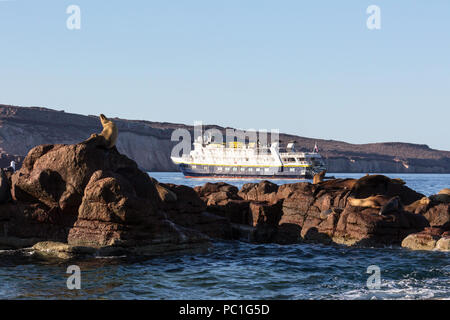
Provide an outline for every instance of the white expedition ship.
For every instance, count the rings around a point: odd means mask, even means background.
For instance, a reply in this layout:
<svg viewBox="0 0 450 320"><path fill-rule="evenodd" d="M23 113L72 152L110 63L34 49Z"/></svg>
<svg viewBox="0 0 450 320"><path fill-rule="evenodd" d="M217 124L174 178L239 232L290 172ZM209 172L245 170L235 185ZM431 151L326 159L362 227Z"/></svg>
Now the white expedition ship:
<svg viewBox="0 0 450 320"><path fill-rule="evenodd" d="M207 142L205 143L200 139L194 143L194 148L189 154L179 157L171 156L172 161L177 164L185 176L191 178L211 177L220 178L244 178L267 179L312 179L314 175L326 169L325 164L319 153L316 145L313 152L296 152L294 142L289 143L285 149L280 149L278 143L262 146L252 143L245 144L240 142L222 143Z"/></svg>

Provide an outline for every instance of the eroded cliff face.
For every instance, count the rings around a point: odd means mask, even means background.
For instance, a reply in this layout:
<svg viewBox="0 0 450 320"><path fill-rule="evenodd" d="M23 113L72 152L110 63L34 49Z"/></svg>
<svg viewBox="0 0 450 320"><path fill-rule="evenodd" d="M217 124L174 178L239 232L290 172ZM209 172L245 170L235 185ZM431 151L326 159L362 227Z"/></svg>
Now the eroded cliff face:
<svg viewBox="0 0 450 320"><path fill-rule="evenodd" d="M302 151L311 151L316 141L319 146L321 155L326 159L330 172L347 172L362 173L373 172L396 173L450 173L450 152L430 149L428 146L403 143L385 143L356 145L338 141L314 139L290 135L281 134L280 139L283 144L294 139ZM102 128L97 116L87 116L67 113L50 109L34 107L21 107L0 105L0 166L6 167L13 158L20 162L32 147L42 144L73 144L87 139L91 133L100 132ZM179 124L119 119L113 119L117 124L119 131L117 146L119 151L136 161L140 168L149 171L177 171L177 167L170 161L170 153L176 143L169 140L174 129L183 128L192 131L193 127ZM226 129L215 126L219 130Z"/></svg>

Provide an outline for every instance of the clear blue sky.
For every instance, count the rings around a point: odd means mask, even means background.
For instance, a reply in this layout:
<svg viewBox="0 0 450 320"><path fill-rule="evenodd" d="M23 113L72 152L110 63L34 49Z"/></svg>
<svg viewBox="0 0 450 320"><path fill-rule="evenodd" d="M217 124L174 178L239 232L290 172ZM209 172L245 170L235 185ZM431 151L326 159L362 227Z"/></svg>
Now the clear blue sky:
<svg viewBox="0 0 450 320"><path fill-rule="evenodd" d="M44 106L82 114L104 114L126 118L193 124L194 120L242 128L277 128L286 133L358 143L397 141L427 144L434 148L450 151L450 1L378 0L319 1L211 0L118 1L106 0L0 0L0 103L29 106ZM381 8L381 30L368 30L366 26L366 8L373 3ZM66 9L71 3L81 7L81 30L68 30Z"/></svg>

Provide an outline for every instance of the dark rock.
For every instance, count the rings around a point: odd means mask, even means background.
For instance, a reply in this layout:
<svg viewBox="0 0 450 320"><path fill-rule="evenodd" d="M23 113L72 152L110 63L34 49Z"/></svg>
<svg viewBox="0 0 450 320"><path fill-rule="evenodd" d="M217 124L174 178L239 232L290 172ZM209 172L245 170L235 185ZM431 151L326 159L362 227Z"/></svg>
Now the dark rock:
<svg viewBox="0 0 450 320"><path fill-rule="evenodd" d="M176 193L177 199L166 202L162 201L156 183L145 173L139 170L135 162L120 153L114 148L108 150L96 147L94 142L73 145L41 145L31 150L25 160L21 169L12 176L12 193L15 204L2 205L0 219L3 243L7 244L9 240L21 239L29 245L39 241L53 241L67 243L71 246L102 248L108 247L112 250L129 250L136 252L137 248L143 248L142 252L158 252L164 247L165 252L183 248L201 246L208 241L208 237L200 232L177 224L170 220L164 210L170 207L179 212L201 213L205 206L190 187L177 186L170 189L184 189ZM191 194L194 198L187 199Z"/></svg>
<svg viewBox="0 0 450 320"><path fill-rule="evenodd" d="M279 186L269 181L264 180L258 183L250 183L244 184L238 194L242 199L252 201L257 201L276 202L278 197L276 196Z"/></svg>
<svg viewBox="0 0 450 320"><path fill-rule="evenodd" d="M186 186L171 184L160 184L176 196L177 201L164 202L162 207L168 218L175 223L181 226L196 230L212 238L221 239L232 239L232 234L230 220L224 216L222 216L207 211L207 206L201 199L195 190ZM210 195L212 191L206 192L206 194ZM221 193L220 188L216 190ZM224 190L229 187L224 186Z"/></svg>
<svg viewBox="0 0 450 320"><path fill-rule="evenodd" d="M429 227L420 232L408 235L402 242L402 247L408 248L414 250L429 250L450 251L450 231L446 230L443 228L433 227Z"/></svg>
<svg viewBox="0 0 450 320"><path fill-rule="evenodd" d="M11 190L11 185L10 178L8 178L7 173L2 169L0 169L0 204L5 203L11 200L11 193L10 188Z"/></svg>

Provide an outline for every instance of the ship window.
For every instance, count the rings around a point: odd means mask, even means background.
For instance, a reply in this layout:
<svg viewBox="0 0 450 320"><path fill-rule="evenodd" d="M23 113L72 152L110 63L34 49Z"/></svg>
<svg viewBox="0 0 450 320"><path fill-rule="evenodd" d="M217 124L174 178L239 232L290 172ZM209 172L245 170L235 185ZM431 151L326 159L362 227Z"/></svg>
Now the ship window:
<svg viewBox="0 0 450 320"><path fill-rule="evenodd" d="M193 165L192 168L195 169L196 169L196 165Z"/></svg>
<svg viewBox="0 0 450 320"><path fill-rule="evenodd" d="M260 168L256 168L256 171L260 171Z"/></svg>
<svg viewBox="0 0 450 320"><path fill-rule="evenodd" d="M208 166L204 166L204 170L207 170L208 168Z"/></svg>
<svg viewBox="0 0 450 320"><path fill-rule="evenodd" d="M295 171L295 168L290 168L290 171L293 172Z"/></svg>
<svg viewBox="0 0 450 320"><path fill-rule="evenodd" d="M268 172L269 170L269 168L265 168L264 171Z"/></svg>
<svg viewBox="0 0 450 320"><path fill-rule="evenodd" d="M249 172L253 171L253 168L249 168L248 171L251 171Z"/></svg>
<svg viewBox="0 0 450 320"><path fill-rule="evenodd" d="M237 171L237 168L235 167L234 166L233 171Z"/></svg>
<svg viewBox="0 0 450 320"><path fill-rule="evenodd" d="M222 167L218 167L217 169L218 171L222 171Z"/></svg>
<svg viewBox="0 0 450 320"><path fill-rule="evenodd" d="M241 171L245 171L245 168L241 168Z"/></svg>
<svg viewBox="0 0 450 320"><path fill-rule="evenodd" d="M226 166L225 171L230 171L230 169L231 168L227 167Z"/></svg>

